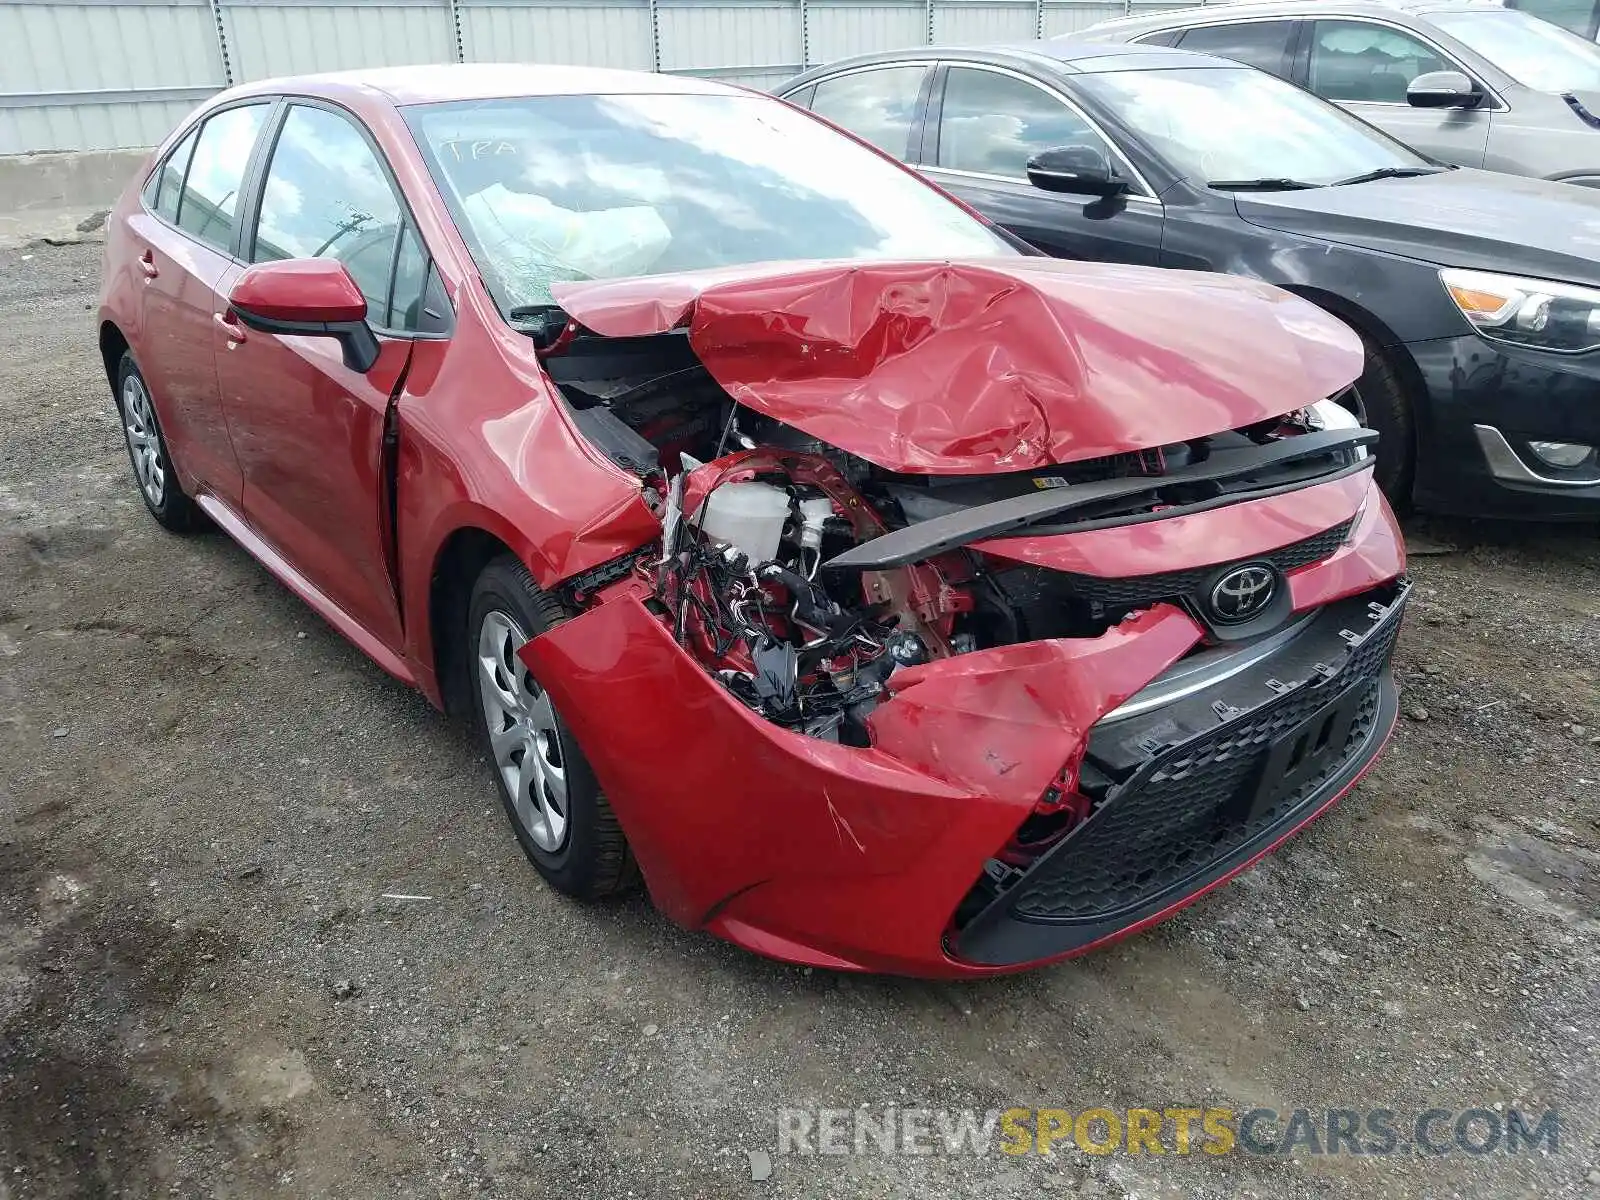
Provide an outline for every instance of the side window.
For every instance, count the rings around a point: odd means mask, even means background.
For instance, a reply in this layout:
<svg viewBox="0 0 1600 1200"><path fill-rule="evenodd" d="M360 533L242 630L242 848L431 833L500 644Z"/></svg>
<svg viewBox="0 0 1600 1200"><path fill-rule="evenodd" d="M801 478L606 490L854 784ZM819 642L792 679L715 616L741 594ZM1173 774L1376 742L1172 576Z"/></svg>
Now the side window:
<svg viewBox="0 0 1600 1200"><path fill-rule="evenodd" d="M812 110L903 161L908 159L910 134L917 115L917 104L927 72L927 66L915 65L869 69L824 80L817 84L810 106Z"/></svg>
<svg viewBox="0 0 1600 1200"><path fill-rule="evenodd" d="M1285 78L1289 77L1288 50L1296 24L1291 21L1254 21L1188 29L1177 44L1183 50L1204 53L1240 62Z"/></svg>
<svg viewBox="0 0 1600 1200"><path fill-rule="evenodd" d="M402 323L410 300L398 296L391 313L391 285L396 279L396 245L404 227L401 206L373 147L349 119L322 108L296 104L289 109L267 169L251 257L256 262L290 258L330 257L341 261L367 300L369 321L384 328L413 328ZM421 246L414 244L413 255L422 257Z"/></svg>
<svg viewBox="0 0 1600 1200"><path fill-rule="evenodd" d="M803 108L811 109L817 85L811 85L788 95L783 98L791 103Z"/></svg>
<svg viewBox="0 0 1600 1200"><path fill-rule="evenodd" d="M1381 25L1346 21L1316 21L1310 53L1308 89L1329 100L1405 104L1408 84L1416 77L1429 72L1460 69L1417 38Z"/></svg>
<svg viewBox="0 0 1600 1200"><path fill-rule="evenodd" d="M176 221L179 197L198 135L198 130L194 130L167 155L152 177L152 188L147 189L146 200L157 214L169 221Z"/></svg>
<svg viewBox="0 0 1600 1200"><path fill-rule="evenodd" d="M1088 122L1061 99L1024 80L992 71L952 66L947 73L939 129L937 166L1026 180L1026 160L1043 150L1069 146L1092 146L1111 156L1106 142Z"/></svg>
<svg viewBox="0 0 1600 1200"><path fill-rule="evenodd" d="M1176 46L1184 31L1180 28L1176 29L1159 31L1133 39L1135 43L1171 47Z"/></svg>
<svg viewBox="0 0 1600 1200"><path fill-rule="evenodd" d="M200 239L226 251L231 248L244 173L269 107L265 103L229 109L209 118L201 128L186 175L176 211L177 224Z"/></svg>

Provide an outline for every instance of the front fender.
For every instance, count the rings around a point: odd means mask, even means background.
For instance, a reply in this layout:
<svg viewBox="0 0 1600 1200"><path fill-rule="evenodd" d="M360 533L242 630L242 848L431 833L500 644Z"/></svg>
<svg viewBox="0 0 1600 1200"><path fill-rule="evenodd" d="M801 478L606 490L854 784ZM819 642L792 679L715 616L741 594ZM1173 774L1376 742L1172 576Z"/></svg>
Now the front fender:
<svg viewBox="0 0 1600 1200"><path fill-rule="evenodd" d="M396 486L396 535L409 656L421 681L432 680L435 646L429 619L431 586L444 547L461 530L481 530L506 546L546 589L660 536L660 522L643 502L639 482L598 457L571 427L543 379L502 369L501 346L465 319L453 341L416 343L399 408L400 439Z"/></svg>

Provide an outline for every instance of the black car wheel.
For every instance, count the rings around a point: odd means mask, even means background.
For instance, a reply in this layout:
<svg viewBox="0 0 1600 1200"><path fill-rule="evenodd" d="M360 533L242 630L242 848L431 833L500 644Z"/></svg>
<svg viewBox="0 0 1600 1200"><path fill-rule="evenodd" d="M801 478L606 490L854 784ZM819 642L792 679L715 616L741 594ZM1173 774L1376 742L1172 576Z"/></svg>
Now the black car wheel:
<svg viewBox="0 0 1600 1200"><path fill-rule="evenodd" d="M470 670L479 730L491 762L504 807L520 846L543 877L557 890L580 899L594 899L623 890L632 882L635 867L623 832L585 757L554 707L553 700L516 655L526 642L569 618L560 601L541 590L521 562L507 554L488 564L479 576L471 596L462 658Z"/></svg>
<svg viewBox="0 0 1600 1200"><path fill-rule="evenodd" d="M187 532L199 524L200 512L180 484L156 414L149 387L131 353L125 351L119 363L116 402L124 433L125 443L141 496L150 512L163 527L173 532Z"/></svg>
<svg viewBox="0 0 1600 1200"><path fill-rule="evenodd" d="M1363 374L1342 401L1366 427L1376 430L1381 435L1376 451L1375 478L1395 509L1405 509L1409 504L1415 465L1415 428L1413 408L1394 365L1380 348L1363 337L1365 359Z"/></svg>

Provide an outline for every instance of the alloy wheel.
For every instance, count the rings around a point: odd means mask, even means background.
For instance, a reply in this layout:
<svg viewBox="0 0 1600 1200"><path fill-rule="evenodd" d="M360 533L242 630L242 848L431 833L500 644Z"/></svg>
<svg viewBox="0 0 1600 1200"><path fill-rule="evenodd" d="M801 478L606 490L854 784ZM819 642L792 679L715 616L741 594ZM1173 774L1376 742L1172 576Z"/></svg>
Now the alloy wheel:
<svg viewBox="0 0 1600 1200"><path fill-rule="evenodd" d="M555 711L549 696L529 674L516 652L530 639L514 618L496 609L483 617L478 642L478 673L483 711L494 763L512 800L518 820L535 845L552 854L562 849L568 830L568 793L564 759Z"/></svg>
<svg viewBox="0 0 1600 1200"><path fill-rule="evenodd" d="M152 507L160 508L165 496L166 465L149 395L142 380L135 373L125 380L122 393L122 406L125 432L138 483Z"/></svg>

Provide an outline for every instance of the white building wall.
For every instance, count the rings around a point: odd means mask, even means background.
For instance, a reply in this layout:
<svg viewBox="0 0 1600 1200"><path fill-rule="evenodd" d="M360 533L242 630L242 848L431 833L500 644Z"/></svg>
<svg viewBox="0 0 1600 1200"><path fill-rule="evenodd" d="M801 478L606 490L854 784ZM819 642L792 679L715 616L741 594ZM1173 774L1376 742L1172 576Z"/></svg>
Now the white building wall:
<svg viewBox="0 0 1600 1200"><path fill-rule="evenodd" d="M22 3L0 1L0 155L46 150L95 150L154 145L200 101L224 86L286 74L448 61L561 63L689 73L770 89L803 68L855 54L939 42L962 44L1022 40L1068 32L1125 12L1181 7L1184 0L165 0L32 0Z"/></svg>

